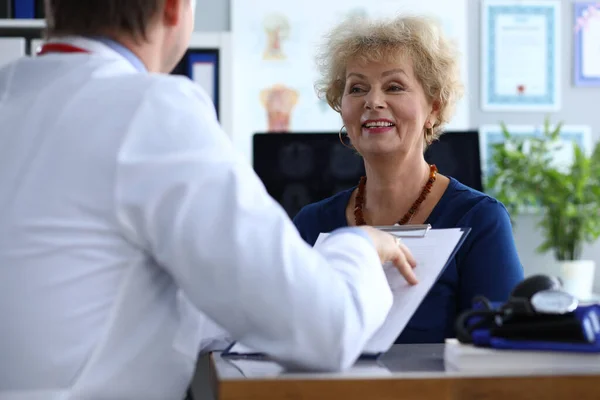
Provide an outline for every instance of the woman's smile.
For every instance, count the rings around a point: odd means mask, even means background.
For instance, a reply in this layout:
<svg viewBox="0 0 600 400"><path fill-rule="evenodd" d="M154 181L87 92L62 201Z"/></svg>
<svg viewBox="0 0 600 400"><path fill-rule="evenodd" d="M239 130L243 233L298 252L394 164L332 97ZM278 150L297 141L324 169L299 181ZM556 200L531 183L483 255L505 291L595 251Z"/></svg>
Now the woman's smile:
<svg viewBox="0 0 600 400"><path fill-rule="evenodd" d="M391 120L387 119L368 119L362 123L362 134L379 134L386 133L394 129L395 129L395 124Z"/></svg>

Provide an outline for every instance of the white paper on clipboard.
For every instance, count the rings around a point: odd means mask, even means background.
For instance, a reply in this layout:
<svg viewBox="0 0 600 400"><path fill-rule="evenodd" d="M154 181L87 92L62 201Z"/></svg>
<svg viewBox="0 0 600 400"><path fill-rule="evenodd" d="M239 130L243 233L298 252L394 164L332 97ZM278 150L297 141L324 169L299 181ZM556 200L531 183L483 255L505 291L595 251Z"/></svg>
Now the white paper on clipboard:
<svg viewBox="0 0 600 400"><path fill-rule="evenodd" d="M369 341L363 351L365 353L380 353L388 351L405 328L415 312L443 271L470 231L470 228L452 228L448 229L428 229L425 235L409 237L403 234L402 229L397 229L398 235L411 252L418 264L414 270L418 280L418 284L414 286L409 285L393 265L383 264L385 274L393 294L393 304L385 322ZM316 250L322 242L329 234L321 233L314 246ZM393 229L390 233L394 234Z"/></svg>

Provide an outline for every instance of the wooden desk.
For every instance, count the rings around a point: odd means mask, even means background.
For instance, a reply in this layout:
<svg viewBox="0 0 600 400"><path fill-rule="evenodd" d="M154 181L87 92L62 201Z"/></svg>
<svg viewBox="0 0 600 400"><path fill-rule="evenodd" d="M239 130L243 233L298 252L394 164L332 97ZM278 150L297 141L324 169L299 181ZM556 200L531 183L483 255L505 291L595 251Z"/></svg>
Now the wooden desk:
<svg viewBox="0 0 600 400"><path fill-rule="evenodd" d="M447 371L444 365L443 354L444 344L426 345L396 345L376 362L360 362L351 370L343 373L325 374L291 373L285 371L275 363L256 361L223 359L218 352L211 356L211 380L217 400L259 399L266 400L306 399L351 400L355 399L368 400L386 399L445 400L492 400L496 399L509 400L525 399L538 400L566 399L571 400L600 400L600 373L578 374L554 374L550 373L522 375L514 374L467 373Z"/></svg>

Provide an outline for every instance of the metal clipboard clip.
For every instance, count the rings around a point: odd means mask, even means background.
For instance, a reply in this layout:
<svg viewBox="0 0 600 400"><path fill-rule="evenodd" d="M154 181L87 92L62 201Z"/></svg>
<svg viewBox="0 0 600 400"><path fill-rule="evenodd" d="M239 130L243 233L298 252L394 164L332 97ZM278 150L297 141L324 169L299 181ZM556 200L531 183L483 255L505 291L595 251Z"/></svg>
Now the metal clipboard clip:
<svg viewBox="0 0 600 400"><path fill-rule="evenodd" d="M402 238L422 238L426 237L427 233L432 229L430 224L424 224L422 225L403 225L381 226L374 226L374 228L387 232L395 236Z"/></svg>

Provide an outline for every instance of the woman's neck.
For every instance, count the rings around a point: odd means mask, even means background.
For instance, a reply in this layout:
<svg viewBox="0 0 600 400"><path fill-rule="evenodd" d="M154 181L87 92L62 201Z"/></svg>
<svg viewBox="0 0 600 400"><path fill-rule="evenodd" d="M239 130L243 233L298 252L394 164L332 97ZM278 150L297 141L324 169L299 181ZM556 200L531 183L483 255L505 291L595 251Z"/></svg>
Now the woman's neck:
<svg viewBox="0 0 600 400"><path fill-rule="evenodd" d="M426 161L421 156L410 159L399 160L395 163L389 163L389 159L384 163L375 163L365 162L366 174L367 178L365 192L365 203L363 207L363 213L369 225L392 225L400 221L419 197L430 175L430 168Z"/></svg>

